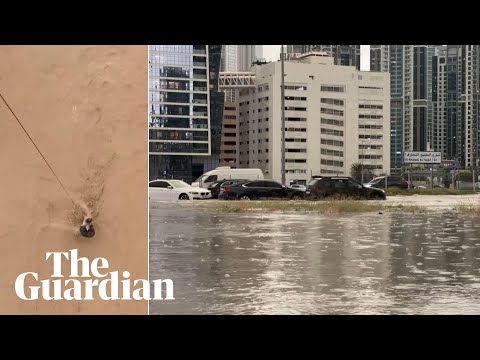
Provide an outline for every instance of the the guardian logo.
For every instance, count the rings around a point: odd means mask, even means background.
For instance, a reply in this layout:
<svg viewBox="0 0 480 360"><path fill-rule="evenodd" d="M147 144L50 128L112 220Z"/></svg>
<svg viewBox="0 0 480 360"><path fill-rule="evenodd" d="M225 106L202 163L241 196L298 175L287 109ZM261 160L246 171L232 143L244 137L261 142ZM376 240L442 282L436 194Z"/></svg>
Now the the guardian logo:
<svg viewBox="0 0 480 360"><path fill-rule="evenodd" d="M37 300L41 298L47 300L94 300L97 296L103 300L174 300L173 291L173 281L169 279L153 280L153 297L149 296L151 287L147 280L141 279L131 280L129 271L123 271L120 280L119 271L105 272L110 268L107 259L99 257L91 261L85 257L78 258L78 249L73 249L68 252L46 252L46 260L53 258L53 272L49 279L40 280L37 272L26 272L19 275L15 282L15 290L18 297L24 300ZM62 255L70 262L68 277L62 273L67 269L62 269ZM162 296L162 284L165 288L165 297Z"/></svg>

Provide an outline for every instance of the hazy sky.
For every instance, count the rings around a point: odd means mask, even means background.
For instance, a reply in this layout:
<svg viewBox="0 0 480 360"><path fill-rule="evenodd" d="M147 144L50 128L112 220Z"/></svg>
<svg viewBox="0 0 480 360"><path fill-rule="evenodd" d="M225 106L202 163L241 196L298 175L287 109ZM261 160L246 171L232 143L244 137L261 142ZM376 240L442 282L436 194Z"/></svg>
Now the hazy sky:
<svg viewBox="0 0 480 360"><path fill-rule="evenodd" d="M275 61L279 60L280 56L281 49L281 45L263 45L263 57L268 61Z"/></svg>

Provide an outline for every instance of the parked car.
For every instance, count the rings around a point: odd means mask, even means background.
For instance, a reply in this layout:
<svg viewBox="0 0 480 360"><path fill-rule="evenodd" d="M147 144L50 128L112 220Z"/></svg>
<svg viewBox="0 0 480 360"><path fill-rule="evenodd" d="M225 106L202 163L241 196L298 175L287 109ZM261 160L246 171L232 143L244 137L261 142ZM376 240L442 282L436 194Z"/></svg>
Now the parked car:
<svg viewBox="0 0 480 360"><path fill-rule="evenodd" d="M306 191L306 186L301 184L291 184L290 187L293 188L298 189L302 191Z"/></svg>
<svg viewBox="0 0 480 360"><path fill-rule="evenodd" d="M228 166L218 167L216 169L209 171L202 175L192 183L192 186L197 187L201 187L207 189L212 184L221 180L241 179L252 180L263 180L264 176L262 170L257 168L239 168L241 169L232 168Z"/></svg>
<svg viewBox="0 0 480 360"><path fill-rule="evenodd" d="M233 180L222 180L218 182L214 183L208 187L208 189L211 193L211 198L213 199L217 199L220 192L221 188L227 186L243 181L247 181L247 179L237 179Z"/></svg>
<svg viewBox="0 0 480 360"><path fill-rule="evenodd" d="M404 180L401 176L387 176L387 188L390 187L395 187L403 189L408 189L408 182ZM385 176L380 176L382 177L377 177L370 181L370 182L364 185L367 187L371 187L383 189L385 188Z"/></svg>
<svg viewBox="0 0 480 360"><path fill-rule="evenodd" d="M248 180L235 183L229 186L221 187L219 195L218 194L219 199L234 199L245 200L262 199L281 198L286 199L299 200L304 198L304 192L298 189L285 186L273 180Z"/></svg>
<svg viewBox="0 0 480 360"><path fill-rule="evenodd" d="M337 176L331 177L315 176L309 183L305 195L307 199L315 200L316 199L322 199L326 197L336 196L341 198L350 197L361 199L380 199L385 200L386 196L384 190L365 186L350 177L343 177Z"/></svg>
<svg viewBox="0 0 480 360"><path fill-rule="evenodd" d="M149 182L149 199L165 201L185 200L200 199L207 199L211 197L211 192L205 189L193 187L186 183L180 180L169 180L157 179Z"/></svg>

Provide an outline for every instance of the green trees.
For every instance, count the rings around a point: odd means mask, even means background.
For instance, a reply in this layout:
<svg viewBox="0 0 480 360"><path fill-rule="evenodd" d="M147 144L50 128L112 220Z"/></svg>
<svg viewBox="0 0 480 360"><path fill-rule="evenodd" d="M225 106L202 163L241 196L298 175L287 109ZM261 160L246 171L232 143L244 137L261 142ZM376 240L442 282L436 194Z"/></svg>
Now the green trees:
<svg viewBox="0 0 480 360"><path fill-rule="evenodd" d="M360 163L353 163L351 167L351 177L356 180L360 182L362 181L362 164ZM373 179L375 176L371 169L364 165L363 166L363 183L366 183Z"/></svg>

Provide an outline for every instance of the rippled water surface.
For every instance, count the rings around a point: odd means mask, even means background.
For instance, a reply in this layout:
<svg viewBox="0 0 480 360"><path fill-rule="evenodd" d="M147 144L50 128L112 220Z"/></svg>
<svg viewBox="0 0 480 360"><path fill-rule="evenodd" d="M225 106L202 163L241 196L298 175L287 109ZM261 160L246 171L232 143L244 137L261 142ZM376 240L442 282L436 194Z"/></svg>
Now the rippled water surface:
<svg viewBox="0 0 480 360"><path fill-rule="evenodd" d="M280 214L255 212L238 214L223 214L178 204L154 203L150 209L150 279L167 278L174 280L175 301L150 301L150 314L480 314L480 225L476 219L455 214L369 214L342 216L325 216L317 214Z"/></svg>

